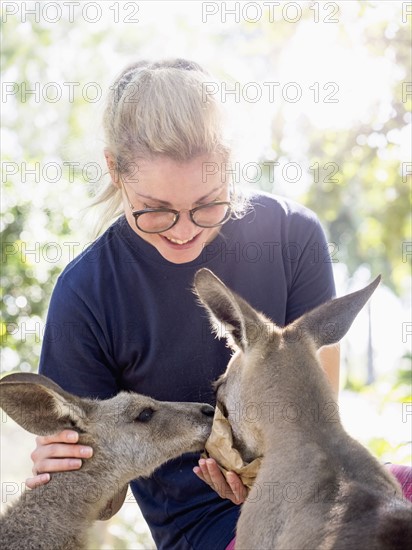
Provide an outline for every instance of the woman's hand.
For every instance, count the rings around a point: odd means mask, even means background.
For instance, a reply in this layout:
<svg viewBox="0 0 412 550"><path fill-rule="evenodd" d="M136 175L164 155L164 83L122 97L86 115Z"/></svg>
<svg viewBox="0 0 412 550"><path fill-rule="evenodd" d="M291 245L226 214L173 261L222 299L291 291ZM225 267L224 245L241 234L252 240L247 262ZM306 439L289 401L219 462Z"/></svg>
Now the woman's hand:
<svg viewBox="0 0 412 550"><path fill-rule="evenodd" d="M72 430L64 430L61 432L48 436L37 436L36 441L37 446L30 456L33 462L32 472L35 477L30 478L25 481L28 488L33 489L46 483L50 480L50 473L74 470L80 469L83 459L92 457L93 449L90 447L77 444L79 436L77 432Z"/></svg>
<svg viewBox="0 0 412 550"><path fill-rule="evenodd" d="M247 496L248 491L237 474L233 472L227 472L227 480L220 470L215 460L211 458L199 460L199 467L195 467L193 470L195 474L217 492L221 498L225 498L230 500L235 504L240 504L244 502Z"/></svg>

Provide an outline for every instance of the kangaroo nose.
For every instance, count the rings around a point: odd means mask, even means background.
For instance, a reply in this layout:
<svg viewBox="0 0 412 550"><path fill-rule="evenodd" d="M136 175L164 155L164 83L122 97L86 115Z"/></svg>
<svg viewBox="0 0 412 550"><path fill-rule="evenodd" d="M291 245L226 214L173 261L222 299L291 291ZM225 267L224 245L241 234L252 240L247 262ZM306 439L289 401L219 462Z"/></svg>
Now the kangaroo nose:
<svg viewBox="0 0 412 550"><path fill-rule="evenodd" d="M201 411L205 416L212 417L214 416L214 407L211 406L206 404L201 407Z"/></svg>

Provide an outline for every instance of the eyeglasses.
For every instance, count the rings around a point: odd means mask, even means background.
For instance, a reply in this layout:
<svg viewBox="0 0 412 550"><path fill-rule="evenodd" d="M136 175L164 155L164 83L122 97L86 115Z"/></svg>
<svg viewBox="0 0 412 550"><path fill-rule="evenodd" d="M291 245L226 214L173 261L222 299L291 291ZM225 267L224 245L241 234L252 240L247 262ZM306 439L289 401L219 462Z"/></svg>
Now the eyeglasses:
<svg viewBox="0 0 412 550"><path fill-rule="evenodd" d="M196 225L203 228L211 228L220 226L224 224L230 219L231 213L231 203L227 201L214 201L189 210L182 210L178 211L170 208L148 208L136 211L131 203L125 187L122 181L122 186L129 204L137 228L146 233L162 233L172 228L178 221L182 212L187 211L192 222Z"/></svg>

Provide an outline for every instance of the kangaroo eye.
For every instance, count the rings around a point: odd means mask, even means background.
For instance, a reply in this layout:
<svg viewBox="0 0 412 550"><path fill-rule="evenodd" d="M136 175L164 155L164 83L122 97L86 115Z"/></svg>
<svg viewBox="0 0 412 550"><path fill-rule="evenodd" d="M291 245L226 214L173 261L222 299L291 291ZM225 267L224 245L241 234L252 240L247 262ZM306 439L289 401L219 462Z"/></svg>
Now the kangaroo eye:
<svg viewBox="0 0 412 550"><path fill-rule="evenodd" d="M154 410L151 408L146 408L142 410L136 418L135 421L142 422L149 422L152 417L154 413Z"/></svg>

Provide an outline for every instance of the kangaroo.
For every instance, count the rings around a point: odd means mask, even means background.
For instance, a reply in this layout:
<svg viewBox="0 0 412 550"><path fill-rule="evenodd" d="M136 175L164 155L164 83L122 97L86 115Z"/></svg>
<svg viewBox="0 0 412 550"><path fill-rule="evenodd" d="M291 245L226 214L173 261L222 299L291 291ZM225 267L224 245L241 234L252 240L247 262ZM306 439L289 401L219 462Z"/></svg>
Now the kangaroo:
<svg viewBox="0 0 412 550"><path fill-rule="evenodd" d="M210 432L214 410L209 404L190 403L160 402L145 396L133 393L121 392L113 398L101 401L77 397L63 390L49 379L41 375L18 373L5 376L0 382L0 405L10 417L29 432L39 435L48 435L66 429L77 430L80 443L93 446L94 452L93 457L84 462L80 470L53 474L48 484L24 493L20 499L9 507L1 518L0 547L9 550L79 550L87 548L87 531L110 500L134 478L150 476L157 467L185 452L201 451Z"/></svg>
<svg viewBox="0 0 412 550"><path fill-rule="evenodd" d="M337 343L346 333L356 316L379 284L380 276L364 289L326 303L307 313L284 328L278 327L229 289L210 270L202 269L195 274L195 291L208 312L213 327L220 337L225 336L234 352L224 373L215 384L217 404L231 424L234 444L246 462L261 456L262 460L252 492L243 504L236 532L236 550L298 550L302 549L319 550L382 550L412 548L412 506L403 497L399 484L365 448L346 433L340 422L337 404L330 385L315 353L322 346Z"/></svg>

